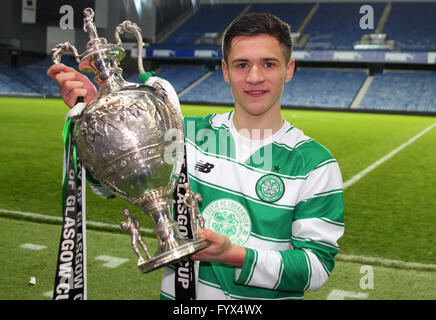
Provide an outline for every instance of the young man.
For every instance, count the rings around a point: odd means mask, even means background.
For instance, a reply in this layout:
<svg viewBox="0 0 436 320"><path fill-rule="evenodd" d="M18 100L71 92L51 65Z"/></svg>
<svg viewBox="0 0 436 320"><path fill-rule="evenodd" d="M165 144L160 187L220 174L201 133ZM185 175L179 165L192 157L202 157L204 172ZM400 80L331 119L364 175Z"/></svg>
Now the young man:
<svg viewBox="0 0 436 320"><path fill-rule="evenodd" d="M206 229L198 230L198 235L206 238L213 244L191 256L196 261L197 299L303 299L304 291L321 287L328 278L334 266L334 257L339 250L337 242L344 232L344 205L341 173L337 162L329 151L282 118L280 100L284 85L293 77L294 62L291 58L292 44L289 26L273 15L253 13L236 18L226 30L223 39L223 53L222 68L225 81L229 83L235 100L234 111L224 114L214 114L203 117L185 117L185 128L188 172L192 190L203 195L199 207L206 222ZM58 69L49 69L48 74L58 80L63 99L70 107L81 94L87 102L95 98L95 90L77 74L70 72L56 75ZM161 294L162 299L175 299L175 268L170 266L164 269Z"/></svg>

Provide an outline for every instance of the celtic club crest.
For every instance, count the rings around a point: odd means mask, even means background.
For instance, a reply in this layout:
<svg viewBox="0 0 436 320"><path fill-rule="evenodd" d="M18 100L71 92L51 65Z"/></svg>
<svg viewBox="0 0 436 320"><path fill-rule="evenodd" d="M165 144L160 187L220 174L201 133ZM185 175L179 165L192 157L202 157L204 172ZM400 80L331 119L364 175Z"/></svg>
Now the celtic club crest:
<svg viewBox="0 0 436 320"><path fill-rule="evenodd" d="M231 199L220 199L209 204L204 210L202 214L206 223L205 227L225 236L229 238L233 244L242 245L248 240L251 230L251 221L247 211L239 202Z"/></svg>
<svg viewBox="0 0 436 320"><path fill-rule="evenodd" d="M264 176L259 179L256 185L256 193L260 199L266 202L274 202L278 200L283 196L285 188L284 184L281 178L273 174L269 174Z"/></svg>

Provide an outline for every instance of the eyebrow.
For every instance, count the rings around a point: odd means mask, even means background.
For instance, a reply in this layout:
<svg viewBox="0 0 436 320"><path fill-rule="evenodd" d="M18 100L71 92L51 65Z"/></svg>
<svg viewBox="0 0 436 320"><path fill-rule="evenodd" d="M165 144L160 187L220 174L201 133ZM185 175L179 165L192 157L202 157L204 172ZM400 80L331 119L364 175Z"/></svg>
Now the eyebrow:
<svg viewBox="0 0 436 320"><path fill-rule="evenodd" d="M260 59L265 62L273 61L277 62L281 61L277 58L271 57L267 57ZM232 59L232 63L247 62L249 61L249 59L243 58L238 58L233 60Z"/></svg>

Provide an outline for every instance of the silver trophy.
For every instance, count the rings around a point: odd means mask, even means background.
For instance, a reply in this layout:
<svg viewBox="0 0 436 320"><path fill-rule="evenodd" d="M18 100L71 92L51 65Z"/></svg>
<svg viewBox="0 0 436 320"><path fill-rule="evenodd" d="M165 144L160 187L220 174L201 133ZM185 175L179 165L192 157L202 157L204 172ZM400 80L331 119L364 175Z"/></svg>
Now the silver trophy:
<svg viewBox="0 0 436 320"><path fill-rule="evenodd" d="M143 208L143 213L148 213L154 224L154 233L160 242L155 256L150 256L139 231L139 221L131 216L129 210L124 210L125 221L121 222L121 228L130 232L132 240L132 247L138 258L138 267L144 273L151 271L182 259L209 245L207 240L200 238L186 239L181 236L177 222L172 218L173 206L171 196L178 181L184 154L184 125L180 110L171 103L164 89L156 83L151 86L127 82L122 78L122 69L117 65L126 55L119 35L125 32L134 33L138 42L138 66L140 74L145 72L142 63L142 49L143 41L140 28L130 21L125 21L116 28L115 34L116 44L109 44L105 38L98 37L96 26L93 21L94 11L88 7L84 12L84 30L90 35L86 51L80 55L72 44L67 42L59 44L52 50L53 63L59 63L64 52L72 51L81 71L91 71L95 73L95 80L99 85L98 98L73 119L75 125L73 135L80 159L91 174L115 195ZM191 222L195 231L198 221L201 227L205 225L198 213L197 202L201 197L192 193L189 187L184 202L194 218ZM138 242L147 255L144 259L137 246Z"/></svg>

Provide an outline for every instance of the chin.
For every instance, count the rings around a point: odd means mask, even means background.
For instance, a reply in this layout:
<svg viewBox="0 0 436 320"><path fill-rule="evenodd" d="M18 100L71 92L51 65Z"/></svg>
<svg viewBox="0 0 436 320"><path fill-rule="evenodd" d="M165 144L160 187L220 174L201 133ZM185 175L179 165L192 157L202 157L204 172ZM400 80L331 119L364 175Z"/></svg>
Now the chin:
<svg viewBox="0 0 436 320"><path fill-rule="evenodd" d="M272 107L258 106L251 106L247 108L244 108L245 112L252 116L260 116L268 112L271 108Z"/></svg>

